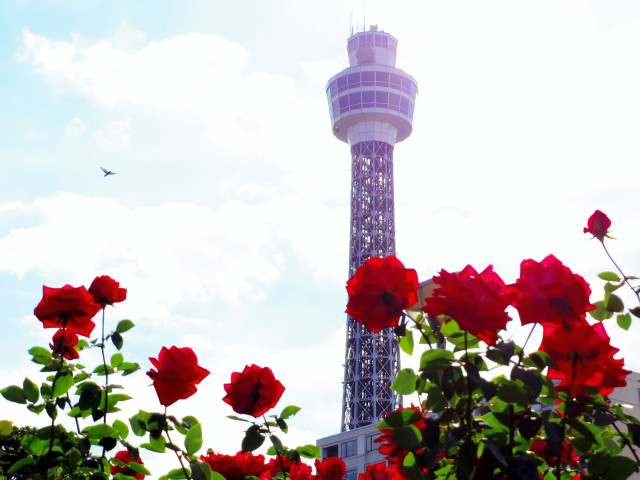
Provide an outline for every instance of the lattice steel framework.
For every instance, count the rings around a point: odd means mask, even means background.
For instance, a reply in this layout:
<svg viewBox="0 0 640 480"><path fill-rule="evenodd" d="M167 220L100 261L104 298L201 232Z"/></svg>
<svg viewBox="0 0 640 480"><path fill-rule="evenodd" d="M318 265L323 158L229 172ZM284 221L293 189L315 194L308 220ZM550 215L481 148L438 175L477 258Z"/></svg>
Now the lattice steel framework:
<svg viewBox="0 0 640 480"><path fill-rule="evenodd" d="M350 254L349 275L352 276L366 259L375 256L384 257L395 253L394 193L393 182L393 147L388 143L372 140L358 143L352 147L351 219L350 224ZM399 349L392 330L387 329L376 334L369 333L366 328L349 316L347 322L347 330L342 421L342 432L371 424L401 405L401 398L390 387L400 366Z"/></svg>

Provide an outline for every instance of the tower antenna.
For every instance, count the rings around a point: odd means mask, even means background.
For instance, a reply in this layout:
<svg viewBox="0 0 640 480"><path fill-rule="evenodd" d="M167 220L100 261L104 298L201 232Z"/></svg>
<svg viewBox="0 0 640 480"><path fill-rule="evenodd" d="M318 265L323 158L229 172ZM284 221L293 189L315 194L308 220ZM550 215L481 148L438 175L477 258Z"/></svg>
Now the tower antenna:
<svg viewBox="0 0 640 480"><path fill-rule="evenodd" d="M363 0L363 31L366 31L366 0Z"/></svg>
<svg viewBox="0 0 640 480"><path fill-rule="evenodd" d="M354 33L353 28L353 8L352 6L350 13L350 33L351 37Z"/></svg>

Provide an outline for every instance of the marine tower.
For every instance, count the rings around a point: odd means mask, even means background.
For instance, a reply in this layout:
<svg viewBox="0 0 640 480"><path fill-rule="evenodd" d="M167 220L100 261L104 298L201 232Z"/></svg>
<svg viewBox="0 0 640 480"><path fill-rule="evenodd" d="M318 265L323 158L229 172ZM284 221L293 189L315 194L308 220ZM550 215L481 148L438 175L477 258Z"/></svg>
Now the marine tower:
<svg viewBox="0 0 640 480"><path fill-rule="evenodd" d="M351 197L349 277L353 275L366 259L374 256L383 257L396 253L394 211L393 154L396 143L403 141L411 134L417 84L414 78L396 67L397 39L373 26L369 30L353 34L348 40L347 48L350 66L328 80L326 88L333 133L338 139L349 144L351 155ZM347 326L341 431L345 432L378 423L381 418L401 405L401 399L390 387L400 366L399 349L392 330L388 329L377 334L371 334L353 318L347 317Z"/></svg>

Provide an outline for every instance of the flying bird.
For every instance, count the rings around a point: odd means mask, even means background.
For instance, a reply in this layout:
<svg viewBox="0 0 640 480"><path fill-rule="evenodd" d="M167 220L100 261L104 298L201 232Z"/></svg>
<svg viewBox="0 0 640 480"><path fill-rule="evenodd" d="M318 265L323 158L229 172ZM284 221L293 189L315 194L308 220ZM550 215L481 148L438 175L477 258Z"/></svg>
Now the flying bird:
<svg viewBox="0 0 640 480"><path fill-rule="evenodd" d="M115 172L113 172L102 167L100 167L101 169L104 173L104 177L107 177L109 175L115 175Z"/></svg>

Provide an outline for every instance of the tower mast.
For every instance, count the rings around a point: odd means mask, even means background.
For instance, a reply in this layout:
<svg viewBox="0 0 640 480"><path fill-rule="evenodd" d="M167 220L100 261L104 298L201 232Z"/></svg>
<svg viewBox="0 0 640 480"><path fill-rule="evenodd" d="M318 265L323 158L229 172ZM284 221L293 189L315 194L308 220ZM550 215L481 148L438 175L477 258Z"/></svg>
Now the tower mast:
<svg viewBox="0 0 640 480"><path fill-rule="evenodd" d="M393 171L393 153L395 144L407 138L411 134L417 84L414 78L399 69L395 68L397 41L392 35L378 30L377 26L372 26L369 31L358 32L349 38L347 48L350 66L330 79L326 87L333 132L338 139L349 144L351 153L351 202L349 276L353 275L366 259L374 256L383 257L396 253L395 237ZM388 413L401 406L401 399L390 387L400 367L399 349L391 328L373 335L352 318L347 317L347 327L341 427L343 432L374 424Z"/></svg>

